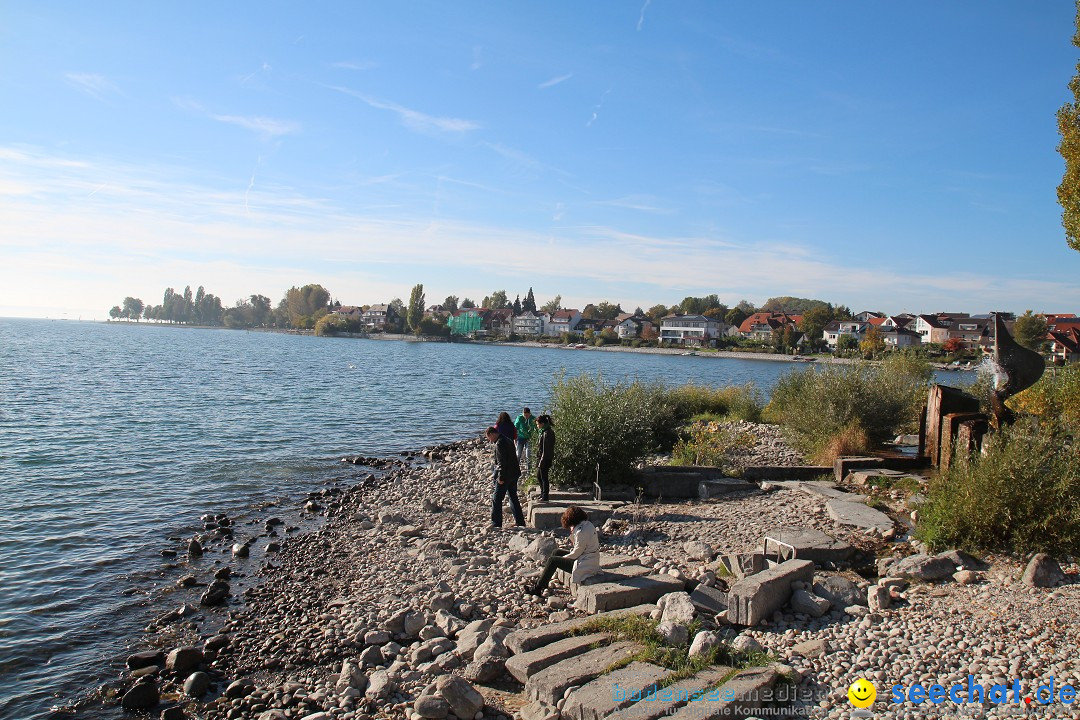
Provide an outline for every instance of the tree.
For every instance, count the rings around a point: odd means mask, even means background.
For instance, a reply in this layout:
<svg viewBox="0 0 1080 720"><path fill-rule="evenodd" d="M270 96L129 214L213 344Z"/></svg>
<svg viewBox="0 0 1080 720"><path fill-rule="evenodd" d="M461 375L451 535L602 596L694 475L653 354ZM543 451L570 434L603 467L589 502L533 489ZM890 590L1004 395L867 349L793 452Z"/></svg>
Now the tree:
<svg viewBox="0 0 1080 720"><path fill-rule="evenodd" d="M655 326L651 323L643 326L641 333L641 338L646 341L651 342L655 341L658 337L658 333Z"/></svg>
<svg viewBox="0 0 1080 720"><path fill-rule="evenodd" d="M552 299L550 300L541 307L541 311L550 315L562 309L561 302L561 295L557 295Z"/></svg>
<svg viewBox="0 0 1080 720"><path fill-rule="evenodd" d="M443 305L444 309L451 314L455 312L459 309L458 296L450 295L444 300Z"/></svg>
<svg viewBox="0 0 1080 720"><path fill-rule="evenodd" d="M1013 334L1017 342L1026 347L1036 350L1040 350L1046 338L1047 332L1047 323L1044 317L1033 314L1031 310L1027 310L1024 314L1016 319L1013 330Z"/></svg>
<svg viewBox="0 0 1080 720"><path fill-rule="evenodd" d="M729 325L737 327L741 325L744 320L748 317L750 313L745 312L742 306L742 302L740 305L729 310L725 316L725 320Z"/></svg>
<svg viewBox="0 0 1080 720"><path fill-rule="evenodd" d="M768 299L763 306L761 306L760 311L779 312L791 314L803 314L813 308L818 307L832 308L829 304L824 301L813 299L801 298L786 296L782 296Z"/></svg>
<svg viewBox="0 0 1080 720"><path fill-rule="evenodd" d="M598 311L597 306L590 303L585 306L582 311L582 318L592 320L598 318Z"/></svg>
<svg viewBox="0 0 1080 720"><path fill-rule="evenodd" d="M620 304L613 304L607 301L603 301L596 306L596 317L609 320L614 319L623 312Z"/></svg>
<svg viewBox="0 0 1080 720"><path fill-rule="evenodd" d="M817 305L803 312L802 318L799 324L799 329L807 336L809 340L816 340L822 337L824 328L830 322L833 320L833 314L831 306L825 305Z"/></svg>
<svg viewBox="0 0 1080 720"><path fill-rule="evenodd" d="M301 288L293 287L287 291L283 300L283 304L288 324L296 328L311 329L320 318L328 313L328 307L330 294L324 287L318 284L309 284Z"/></svg>
<svg viewBox="0 0 1080 720"><path fill-rule="evenodd" d="M123 301L122 317L138 321L142 314L144 308L144 304L142 300L128 296Z"/></svg>
<svg viewBox="0 0 1080 720"><path fill-rule="evenodd" d="M754 305L747 300L743 299L744 300L740 300L736 307L739 310L743 312L746 317L757 311Z"/></svg>
<svg viewBox="0 0 1080 720"><path fill-rule="evenodd" d="M507 295L505 290L498 290L493 292L485 306L492 309L503 309L509 306Z"/></svg>
<svg viewBox="0 0 1080 720"><path fill-rule="evenodd" d="M461 303L460 306L461 309L471 309L476 307L474 301L469 298L464 298Z"/></svg>
<svg viewBox="0 0 1080 720"><path fill-rule="evenodd" d="M406 311L406 307L403 301L399 298L395 298L388 303L387 314L387 326L398 332L402 332L404 328Z"/></svg>
<svg viewBox="0 0 1080 720"><path fill-rule="evenodd" d="M876 326L870 326L864 337L863 341L859 345L860 350L868 360L883 353L886 347L884 339Z"/></svg>
<svg viewBox="0 0 1080 720"><path fill-rule="evenodd" d="M522 309L526 311L536 312L537 308L533 288L530 287L525 299L522 304Z"/></svg>
<svg viewBox="0 0 1080 720"><path fill-rule="evenodd" d="M513 314L516 316L521 314L523 309L521 303L520 296L516 296L515 300L512 306Z"/></svg>
<svg viewBox="0 0 1080 720"><path fill-rule="evenodd" d="M958 353L964 349L964 342L959 338L953 337L946 340L942 347L947 353L952 354Z"/></svg>
<svg viewBox="0 0 1080 720"><path fill-rule="evenodd" d="M420 323L424 316L425 296L423 288L423 284L417 284L412 289L406 313L406 319L407 327L414 332L419 332L420 328Z"/></svg>
<svg viewBox="0 0 1080 720"><path fill-rule="evenodd" d="M851 334L843 334L839 336L837 343L837 348L839 352L856 351L859 347L859 342L856 336Z"/></svg>
<svg viewBox="0 0 1080 720"><path fill-rule="evenodd" d="M122 316L123 312L119 305L112 307L109 311L110 318L114 319L118 319Z"/></svg>
<svg viewBox="0 0 1080 720"><path fill-rule="evenodd" d="M1058 203L1062 206L1062 223L1064 227L1068 246L1080 252L1080 60L1076 67L1076 73L1070 81L1069 88L1073 95L1073 101L1065 103L1057 112L1058 129L1062 139L1057 149L1065 161L1065 169L1062 181L1057 190ZM1071 42L1080 49L1080 0L1077 0L1076 31Z"/></svg>
<svg viewBox="0 0 1080 720"><path fill-rule="evenodd" d="M659 324L661 319L669 314L669 310L664 304L657 304L649 309L646 314L655 324Z"/></svg>

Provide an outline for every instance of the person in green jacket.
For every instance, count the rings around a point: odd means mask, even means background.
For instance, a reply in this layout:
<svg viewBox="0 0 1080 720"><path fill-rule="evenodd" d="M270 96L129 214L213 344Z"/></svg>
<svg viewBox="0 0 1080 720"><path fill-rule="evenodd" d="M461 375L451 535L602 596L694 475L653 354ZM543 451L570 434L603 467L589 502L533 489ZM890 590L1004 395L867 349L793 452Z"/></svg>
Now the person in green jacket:
<svg viewBox="0 0 1080 720"><path fill-rule="evenodd" d="M514 420L514 426L517 431L517 446L519 461L524 459L525 463L526 472L530 471L530 444L533 436L536 430L536 425L529 408L525 407L522 413Z"/></svg>

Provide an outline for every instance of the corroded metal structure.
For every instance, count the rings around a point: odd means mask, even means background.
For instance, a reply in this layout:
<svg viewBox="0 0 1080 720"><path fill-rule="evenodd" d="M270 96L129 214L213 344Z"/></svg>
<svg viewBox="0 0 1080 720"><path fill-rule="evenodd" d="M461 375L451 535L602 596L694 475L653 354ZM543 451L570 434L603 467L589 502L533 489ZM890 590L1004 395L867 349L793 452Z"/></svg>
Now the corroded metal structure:
<svg viewBox="0 0 1080 720"><path fill-rule="evenodd" d="M1012 423L1016 414L1006 406L1005 401L1009 398L1035 384L1043 374L1045 367L1045 360L1040 354L1021 345L1015 341L1005 326L1000 314L994 314L995 332L994 359L1004 378L999 380L993 392L991 403L997 427Z"/></svg>

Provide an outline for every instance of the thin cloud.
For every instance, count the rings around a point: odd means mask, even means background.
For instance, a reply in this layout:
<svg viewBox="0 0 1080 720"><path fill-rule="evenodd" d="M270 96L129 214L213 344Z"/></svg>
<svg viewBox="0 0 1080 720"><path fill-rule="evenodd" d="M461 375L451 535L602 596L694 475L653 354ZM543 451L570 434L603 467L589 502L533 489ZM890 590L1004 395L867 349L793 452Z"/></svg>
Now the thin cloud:
<svg viewBox="0 0 1080 720"><path fill-rule="evenodd" d="M591 127L594 122L599 118L599 110L602 108L607 96L613 91L608 88L601 96L597 104L593 106L593 111L589 120L586 124L586 127Z"/></svg>
<svg viewBox="0 0 1080 720"><path fill-rule="evenodd" d="M276 119L259 116L209 115L213 119L222 123L235 125L257 133L267 139L298 132L302 129L300 124L296 122Z"/></svg>
<svg viewBox="0 0 1080 720"><path fill-rule="evenodd" d="M646 10L649 6L651 4L651 0L645 0L645 1L641 9L639 19L637 25L637 30L639 33L642 29L644 23Z"/></svg>
<svg viewBox="0 0 1080 720"><path fill-rule="evenodd" d="M339 86L327 86L328 88L359 99L372 108L389 111L397 114L405 126L421 132L436 131L446 133L462 133L479 129L481 125L473 121L459 118L435 116L413 110L392 102L381 100L351 89Z"/></svg>
<svg viewBox="0 0 1080 720"><path fill-rule="evenodd" d="M89 73L68 73L64 76L72 86L83 93L98 100L103 100L108 94L120 94L119 88L112 82L101 75Z"/></svg>
<svg viewBox="0 0 1080 720"><path fill-rule="evenodd" d="M331 68L351 70L354 71L366 71L374 69L378 67L378 63L371 61L339 61L330 64Z"/></svg>
<svg viewBox="0 0 1080 720"><path fill-rule="evenodd" d="M573 76L573 72L554 77L538 85L538 89L544 89L552 87L572 78Z"/></svg>
<svg viewBox="0 0 1080 720"><path fill-rule="evenodd" d="M264 61L259 69L251 73L243 78L240 83L242 86L258 75L263 73L268 74L272 71L272 67L268 63Z"/></svg>
<svg viewBox="0 0 1080 720"><path fill-rule="evenodd" d="M603 201L594 201L594 205L608 206L634 210L659 214L672 214L674 210L661 206L655 202L656 199L650 196L640 195L629 195L624 197Z"/></svg>

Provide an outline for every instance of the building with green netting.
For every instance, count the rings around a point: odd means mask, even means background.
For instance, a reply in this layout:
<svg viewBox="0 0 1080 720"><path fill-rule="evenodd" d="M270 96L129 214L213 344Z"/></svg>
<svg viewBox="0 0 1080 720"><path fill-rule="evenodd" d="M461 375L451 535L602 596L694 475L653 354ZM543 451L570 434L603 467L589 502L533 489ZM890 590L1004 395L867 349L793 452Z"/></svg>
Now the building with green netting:
<svg viewBox="0 0 1080 720"><path fill-rule="evenodd" d="M483 329L483 319L481 311L472 309L459 311L448 318L447 323L451 330L451 335L468 336L474 336Z"/></svg>

